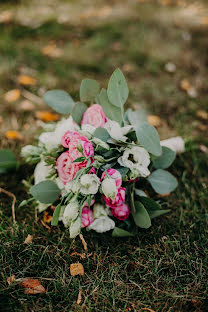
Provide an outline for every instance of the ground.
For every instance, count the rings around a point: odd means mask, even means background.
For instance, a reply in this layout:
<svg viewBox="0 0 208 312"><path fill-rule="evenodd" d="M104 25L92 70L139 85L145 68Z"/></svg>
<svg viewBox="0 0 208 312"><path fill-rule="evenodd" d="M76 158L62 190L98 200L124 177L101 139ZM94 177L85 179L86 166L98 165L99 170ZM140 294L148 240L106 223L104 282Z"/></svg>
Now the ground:
<svg viewBox="0 0 208 312"><path fill-rule="evenodd" d="M0 262L1 266L0 289L0 310L5 311L177 311L206 311L208 305L207 288L207 172L208 168L206 143L208 98L207 72L208 60L207 52L208 10L207 1L163 0L142 1L138 0L90 0L68 1L60 0L34 1L0 1L0 148L12 148L20 161L19 153L21 146L34 142L41 123L35 116L37 111L49 109L41 102L41 97L47 89L60 88L66 90L77 100L81 79L88 77L97 79L104 87L108 78L115 68L120 67L126 76L130 89L129 106L145 108L149 114L161 116L161 124L158 129L162 139L181 134L186 140L187 151L178 157L171 170L179 181L179 187L172 195L164 199L164 204L171 209L171 214L156 220L150 229L140 231L137 237L125 239L112 238L110 234L83 233L88 245L88 251L84 251L80 238L70 240L69 235L62 227L49 229L43 226L41 214L35 219L33 210L28 206L18 208L19 203L27 196L22 181L31 175L33 168L22 164L15 173L2 175L0 183L1 187L15 194L17 198L16 207L17 226L13 227L11 213L11 198L4 194L0 193ZM47 294L35 295L26 295L16 282L8 285L7 278L13 275L18 279L29 277L38 278L47 290ZM71 277L69 269L71 263L79 262L83 264L85 272L84 276ZM15 101L9 103L5 98L5 93L13 89L19 89L22 95ZM36 79L33 85L21 85L18 79L19 75L28 75ZM4 134L11 129L19 132L20 140L8 139ZM33 236L33 243L28 245L23 242L29 233ZM82 292L81 303L76 303L79 292ZM22 104L25 99L33 103Z"/></svg>

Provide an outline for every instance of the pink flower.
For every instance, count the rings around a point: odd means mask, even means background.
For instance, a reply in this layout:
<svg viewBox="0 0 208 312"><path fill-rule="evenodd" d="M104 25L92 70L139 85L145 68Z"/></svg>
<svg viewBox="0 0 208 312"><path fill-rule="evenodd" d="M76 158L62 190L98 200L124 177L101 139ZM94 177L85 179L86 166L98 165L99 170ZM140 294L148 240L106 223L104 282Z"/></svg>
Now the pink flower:
<svg viewBox="0 0 208 312"><path fill-rule="evenodd" d="M81 122L81 125L85 124L89 124L96 128L99 127L103 127L104 125L107 121L107 119L103 111L102 107L98 104L94 104L88 108L85 112L83 116L83 118Z"/></svg>
<svg viewBox="0 0 208 312"><path fill-rule="evenodd" d="M107 206L108 206L112 208L116 208L116 207L121 205L124 204L125 200L125 191L126 189L122 187L118 189L118 192L115 199L113 200L110 198L106 198L108 197L104 196L104 200Z"/></svg>
<svg viewBox="0 0 208 312"><path fill-rule="evenodd" d="M115 169L111 168L107 169L107 172L109 176L113 179L115 179L116 185L117 188L121 187L122 182L122 178L120 172ZM106 174L104 171L101 177L101 181L103 181L105 179L106 175Z"/></svg>
<svg viewBox="0 0 208 312"><path fill-rule="evenodd" d="M124 202L122 205L118 206L113 209L112 208L112 213L114 217L120 220L124 220L128 218L129 214L130 210L129 212L129 208Z"/></svg>
<svg viewBox="0 0 208 312"><path fill-rule="evenodd" d="M85 206L82 211L82 222L81 226L82 228L87 227L93 222L93 215L92 210L91 210L87 207Z"/></svg>
<svg viewBox="0 0 208 312"><path fill-rule="evenodd" d="M92 167L88 173L89 174L96 174L96 172L97 172L95 167Z"/></svg>
<svg viewBox="0 0 208 312"><path fill-rule="evenodd" d="M86 157L92 157L94 155L94 151L92 143L88 141L86 141L82 143L83 148L83 152Z"/></svg>
<svg viewBox="0 0 208 312"><path fill-rule="evenodd" d="M76 131L70 131L70 130L66 132L63 136L61 140L61 144L66 148L68 148L70 144L72 141L77 142L80 140L81 140L81 135ZM84 136L83 138L85 138Z"/></svg>
<svg viewBox="0 0 208 312"><path fill-rule="evenodd" d="M56 165L59 177L62 181L65 184L70 181L72 181L77 172L80 168L80 167L79 163L74 163L72 162L73 160L70 156L69 152L65 152L61 154L57 160Z"/></svg>

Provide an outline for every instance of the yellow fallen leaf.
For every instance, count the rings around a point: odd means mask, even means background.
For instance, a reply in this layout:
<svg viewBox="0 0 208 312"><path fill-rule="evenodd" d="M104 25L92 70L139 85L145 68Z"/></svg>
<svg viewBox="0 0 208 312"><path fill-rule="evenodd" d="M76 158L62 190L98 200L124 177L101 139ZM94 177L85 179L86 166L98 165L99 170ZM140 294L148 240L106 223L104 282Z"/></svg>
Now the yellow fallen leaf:
<svg viewBox="0 0 208 312"><path fill-rule="evenodd" d="M30 76L25 75L21 75L19 76L18 77L18 83L22 84L23 85L35 85L37 82L38 81L34 78Z"/></svg>
<svg viewBox="0 0 208 312"><path fill-rule="evenodd" d="M29 234L28 235L25 240L24 243L25 244L31 244L33 241L33 236Z"/></svg>
<svg viewBox="0 0 208 312"><path fill-rule="evenodd" d="M10 286L10 284L16 281L15 276L16 275L11 275L11 276L7 278L7 282Z"/></svg>
<svg viewBox="0 0 208 312"><path fill-rule="evenodd" d="M86 254L84 253L81 254L77 252L73 252L69 255L72 256L78 256L83 259L87 258L86 257Z"/></svg>
<svg viewBox="0 0 208 312"><path fill-rule="evenodd" d="M181 80L180 85L180 87L182 90L187 92L188 90L192 88L192 86L190 82L186 79L182 79L184 80Z"/></svg>
<svg viewBox="0 0 208 312"><path fill-rule="evenodd" d="M84 275L84 269L82 264L80 263L74 263L70 265L70 274L73 276L80 275Z"/></svg>
<svg viewBox="0 0 208 312"><path fill-rule="evenodd" d="M14 90L11 90L6 93L5 92L4 99L8 102L13 102L17 100L18 98L19 100L20 94L20 90L16 89L12 89Z"/></svg>
<svg viewBox="0 0 208 312"><path fill-rule="evenodd" d="M17 131L14 131L10 130L12 131L8 131L5 133L5 137L8 139L13 140L21 140L22 138L21 134Z"/></svg>
<svg viewBox="0 0 208 312"><path fill-rule="evenodd" d="M47 111L37 111L35 114L35 116L36 118L41 120L45 122L56 121L59 119L59 115L57 114L52 113Z"/></svg>
<svg viewBox="0 0 208 312"><path fill-rule="evenodd" d="M50 44L46 46L42 49L42 53L47 56L54 58L58 58L58 57L62 56L63 53L61 49L56 47L56 45L57 44L53 43L51 44Z"/></svg>
<svg viewBox="0 0 208 312"><path fill-rule="evenodd" d="M20 104L19 106L21 110L26 111L33 111L35 109L35 105L31 102L28 100L23 100Z"/></svg>
<svg viewBox="0 0 208 312"><path fill-rule="evenodd" d="M46 211L44 214L44 219L42 220L46 223L50 223L52 219L52 217L49 213L49 212Z"/></svg>
<svg viewBox="0 0 208 312"><path fill-rule="evenodd" d="M77 305L80 305L82 298L82 292L80 289L77 299L77 303L76 301Z"/></svg>
<svg viewBox="0 0 208 312"><path fill-rule="evenodd" d="M43 287L38 279L27 278L23 280L21 284L22 287L25 288L24 293L29 295L41 293L46 293L46 289Z"/></svg>
<svg viewBox="0 0 208 312"><path fill-rule="evenodd" d="M198 117L205 120L208 120L208 112L207 112L204 110L197 110L196 115Z"/></svg>
<svg viewBox="0 0 208 312"><path fill-rule="evenodd" d="M148 115L147 118L148 122L153 126L155 127L159 127L161 124L161 118L159 116L153 115Z"/></svg>

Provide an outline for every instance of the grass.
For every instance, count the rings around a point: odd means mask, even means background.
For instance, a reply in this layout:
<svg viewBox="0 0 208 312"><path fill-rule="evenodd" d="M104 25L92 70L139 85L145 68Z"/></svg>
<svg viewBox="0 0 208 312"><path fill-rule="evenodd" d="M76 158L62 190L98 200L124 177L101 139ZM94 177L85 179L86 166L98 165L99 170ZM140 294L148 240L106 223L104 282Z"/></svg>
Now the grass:
<svg viewBox="0 0 208 312"><path fill-rule="evenodd" d="M39 123L35 117L35 110L47 109L43 105L36 103L34 111L26 112L19 108L24 97L13 103L7 103L4 99L4 93L13 88L25 89L39 96L47 89L56 88L66 89L77 100L81 78L90 77L99 80L103 86L116 66L120 67L126 75L130 88L129 105L145 107L149 113L160 115L163 124L158 128L162 138L178 134L184 136L189 142L187 152L179 156L171 170L179 181L179 187L175 193L164 199L164 205L171 209L171 213L154 221L153 226L147 230L141 230L137 237L126 239L114 239L109 233L102 235L91 232L83 232L88 245L88 249L83 260L77 255L70 255L74 252L84 253L80 239L70 240L68 233L62 227L47 229L41 224L42 214L36 220L30 206L18 208L18 204L27 196L21 180L32 175L33 168L21 166L17 172L1 176L0 186L15 194L17 198L16 209L18 228L13 227L11 216L11 199L0 193L0 311L144 311L150 309L157 311L206 311L208 303L207 290L207 219L207 173L208 167L207 154L201 151L199 145L206 145L207 122L196 115L198 110L207 110L208 100L207 75L207 25L200 22L205 14L197 9L190 11L191 5L197 8L199 1L193 1L182 7L175 2L173 6L165 6L155 1L137 2L129 0L124 5L122 1L96 1L97 11L93 10L93 1L84 6L82 1L53 1L37 6L33 0L29 4L25 1L0 1L0 9L17 13L8 24L0 23L0 111L2 118L0 134L1 140L0 146L12 149L18 155L21 146L33 142L35 134L40 130ZM47 294L32 296L25 295L22 289L15 283L8 285L7 278L14 274L16 279L27 277L38 277L47 290ZM62 51L62 55L55 59L42 54L42 49L53 41ZM37 85L30 87L18 86L17 78L20 73L25 73L37 78ZM180 89L180 81L185 78L196 88L198 95L193 99ZM76 262L82 262L86 274L81 277L71 277L69 270L70 264ZM19 142L6 140L4 133L8 130L18 130L24 138ZM165 71L164 67L167 62L173 62L176 66L176 72L172 74ZM25 246L24 241L28 234L33 234L33 243ZM75 304L80 290L82 291L82 300L80 305ZM72 12L70 20L63 22L65 12ZM204 13L208 8L206 2L200 1ZM40 13L40 9L45 10L44 18ZM183 15L184 9L192 15ZM56 7L55 11L51 12L50 7Z"/></svg>

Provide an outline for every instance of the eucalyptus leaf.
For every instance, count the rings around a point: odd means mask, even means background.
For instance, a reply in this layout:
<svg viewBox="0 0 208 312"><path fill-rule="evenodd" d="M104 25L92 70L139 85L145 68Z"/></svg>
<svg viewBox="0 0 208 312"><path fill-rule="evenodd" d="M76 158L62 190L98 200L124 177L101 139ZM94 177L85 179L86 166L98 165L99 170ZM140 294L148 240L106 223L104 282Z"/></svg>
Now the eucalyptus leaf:
<svg viewBox="0 0 208 312"><path fill-rule="evenodd" d="M116 69L111 76L108 84L107 93L109 99L112 104L123 109L123 105L124 105L128 97L129 91L126 80L123 74L120 69Z"/></svg>
<svg viewBox="0 0 208 312"><path fill-rule="evenodd" d="M153 160L153 166L157 169L165 169L169 167L173 162L175 159L176 153L171 149L165 146L162 146L162 152L161 156L158 157Z"/></svg>
<svg viewBox="0 0 208 312"><path fill-rule="evenodd" d="M6 149L2 149L1 151L0 149L0 173L4 173L12 169L16 169L16 168L18 164L16 157L10 150Z"/></svg>
<svg viewBox="0 0 208 312"><path fill-rule="evenodd" d="M99 127L94 131L93 135L98 138L105 142L107 142L110 137L110 136L108 132L105 128Z"/></svg>
<svg viewBox="0 0 208 312"><path fill-rule="evenodd" d="M145 110L141 109L134 111L132 109L128 109L127 112L128 119L131 125L136 126L139 124L137 123L142 123L147 121L147 116Z"/></svg>
<svg viewBox="0 0 208 312"><path fill-rule="evenodd" d="M160 194L167 194L175 190L178 185L178 183L175 177L167 171L166 171L162 169L159 169L155 171L148 177L148 180L155 191L156 192Z"/></svg>
<svg viewBox="0 0 208 312"><path fill-rule="evenodd" d="M55 226L58 225L59 216L61 211L61 203L59 203L56 207L55 211L54 211L51 223L51 225Z"/></svg>
<svg viewBox="0 0 208 312"><path fill-rule="evenodd" d="M135 128L136 132L137 138L140 144L150 153L156 156L160 156L162 152L162 149L160 145L160 141L159 136L155 128L148 123L146 122L140 124Z"/></svg>
<svg viewBox="0 0 208 312"><path fill-rule="evenodd" d="M87 157L78 157L78 158L71 162L74 162L72 163L82 162L87 159L85 158Z"/></svg>
<svg viewBox="0 0 208 312"><path fill-rule="evenodd" d="M126 177L127 174L129 170L129 168L123 167L116 167L115 169L120 172L120 173L122 177L122 178Z"/></svg>
<svg viewBox="0 0 208 312"><path fill-rule="evenodd" d="M66 92L62 90L51 90L47 92L46 92L43 97L44 101L53 109L57 112L61 114L67 114L71 113L74 105L74 102L70 95Z"/></svg>
<svg viewBox="0 0 208 312"><path fill-rule="evenodd" d="M75 122L80 125L83 117L84 112L88 109L87 105L81 102L77 102L74 106L72 110L72 117Z"/></svg>
<svg viewBox="0 0 208 312"><path fill-rule="evenodd" d="M58 187L56 183L50 180L45 180L35 185L30 188L30 192L34 198L38 201L42 203L49 204L55 202L58 198L60 193L60 189Z"/></svg>
<svg viewBox="0 0 208 312"><path fill-rule="evenodd" d="M112 233L112 236L115 237L130 237L134 236L134 234L118 227L115 227Z"/></svg>
<svg viewBox="0 0 208 312"><path fill-rule="evenodd" d="M170 209L165 209L155 210L147 209L149 215L151 219L153 219L162 215L166 214L170 212Z"/></svg>
<svg viewBox="0 0 208 312"><path fill-rule="evenodd" d="M149 215L147 211L141 202L137 201L135 203L135 213L132 213L135 223L138 227L144 228L146 229L150 227L151 225L151 220Z"/></svg>
<svg viewBox="0 0 208 312"><path fill-rule="evenodd" d="M147 210L148 213L151 219L152 219L167 213L171 210L167 209L161 209L161 206L156 202L152 199L147 197L140 197L139 201L142 203Z"/></svg>
<svg viewBox="0 0 208 312"><path fill-rule="evenodd" d="M96 96L99 92L100 86L98 82L92 79L86 79L82 80L80 88L80 100L84 102L92 102L94 101Z"/></svg>

